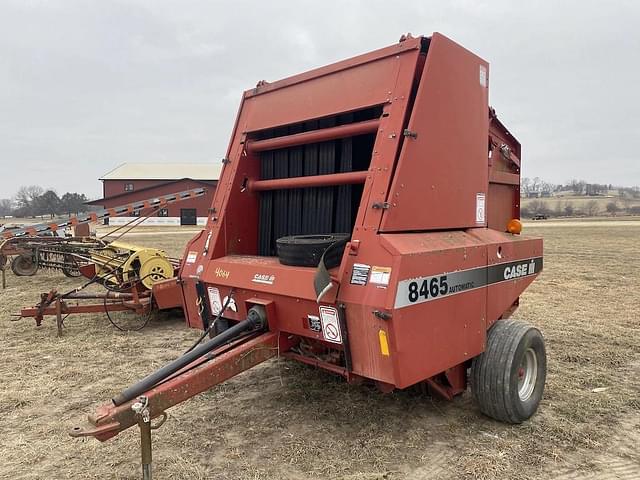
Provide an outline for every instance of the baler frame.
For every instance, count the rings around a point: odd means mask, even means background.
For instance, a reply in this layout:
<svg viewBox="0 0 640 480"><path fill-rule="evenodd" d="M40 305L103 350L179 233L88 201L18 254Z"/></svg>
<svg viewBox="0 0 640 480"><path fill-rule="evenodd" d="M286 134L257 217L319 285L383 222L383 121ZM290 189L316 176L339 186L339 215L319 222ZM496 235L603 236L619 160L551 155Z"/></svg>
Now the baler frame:
<svg viewBox="0 0 640 480"><path fill-rule="evenodd" d="M544 346L539 330L517 322L505 322L518 305L518 297L542 270L542 240L520 236L519 207L520 145L488 106L489 64L437 32L430 37L403 36L398 44L272 83L262 82L244 93L206 228L186 245L178 280L169 296L180 295L188 326L207 330L223 314L229 325L242 325L258 305L264 307L268 331L246 342L240 340L218 355L204 355L147 391L133 389L143 397L119 396L125 400L101 407L89 420L93 426L73 428L72 436L93 436L102 441L139 422L130 409L146 408L148 422L172 406L275 354L285 356L341 375L351 382L372 381L384 392L423 383L447 399L467 389L467 369L477 372L493 361L493 346L508 337L513 352L522 345L541 357L536 372L535 396L516 397L520 371L530 372L519 356L509 372L508 402L520 402L520 406L507 412L485 407L500 384L496 375L474 390L484 413L506 421L521 422L535 413L544 385ZM326 266L323 253L317 268L290 265L274 256L274 244L285 236L327 235L338 223L351 234L338 267ZM494 331L509 331L496 341Z"/></svg>

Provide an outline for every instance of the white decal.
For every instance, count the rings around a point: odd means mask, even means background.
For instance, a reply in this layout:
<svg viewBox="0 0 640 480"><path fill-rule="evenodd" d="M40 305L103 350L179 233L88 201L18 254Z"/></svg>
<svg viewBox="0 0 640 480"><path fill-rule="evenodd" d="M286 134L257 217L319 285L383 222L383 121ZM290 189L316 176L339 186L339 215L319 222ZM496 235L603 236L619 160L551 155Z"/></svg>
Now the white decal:
<svg viewBox="0 0 640 480"><path fill-rule="evenodd" d="M189 264L195 263L195 262L197 258L197 251L189 251L187 256L186 259L186 263Z"/></svg>
<svg viewBox="0 0 640 480"><path fill-rule="evenodd" d="M222 309L222 305L221 298L219 290L215 287L209 286L207 290L208 290L209 299L210 303L210 310L213 315L218 315Z"/></svg>
<svg viewBox="0 0 640 480"><path fill-rule="evenodd" d="M507 280L521 277L534 274L535 272L535 263L533 259L527 264L519 264L505 267L503 275L505 280Z"/></svg>
<svg viewBox="0 0 640 480"><path fill-rule="evenodd" d="M479 77L480 85L483 87L487 87L487 69L484 65L480 65L479 73Z"/></svg>
<svg viewBox="0 0 640 480"><path fill-rule="evenodd" d="M356 285L360 285L362 286L367 284L367 281L371 267L369 265L357 263L354 263L350 283Z"/></svg>
<svg viewBox="0 0 640 480"><path fill-rule="evenodd" d="M333 343L342 343L341 333L340 329L338 313L337 309L333 307L321 306L319 309L322 326L322 332L325 339L326 340Z"/></svg>
<svg viewBox="0 0 640 480"><path fill-rule="evenodd" d="M373 266L371 270L370 281L373 284L381 285L386 286L388 285L392 269L389 267Z"/></svg>
<svg viewBox="0 0 640 480"><path fill-rule="evenodd" d="M256 273L252 279L252 282L269 285L273 284L275 280L275 275L269 274L260 274Z"/></svg>
<svg viewBox="0 0 640 480"><path fill-rule="evenodd" d="M485 224L485 214L486 208L485 193L476 193L476 224Z"/></svg>

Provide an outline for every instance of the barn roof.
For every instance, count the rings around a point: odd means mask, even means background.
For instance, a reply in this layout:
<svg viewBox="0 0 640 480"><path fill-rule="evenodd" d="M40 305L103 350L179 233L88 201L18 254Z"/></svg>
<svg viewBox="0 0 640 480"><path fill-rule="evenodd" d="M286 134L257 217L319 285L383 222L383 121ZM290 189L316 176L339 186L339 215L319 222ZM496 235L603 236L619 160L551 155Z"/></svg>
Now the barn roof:
<svg viewBox="0 0 640 480"><path fill-rule="evenodd" d="M195 163L124 163L100 177L100 180L176 180L185 178L189 178L195 180L218 180L222 166L221 162L212 162L207 164Z"/></svg>

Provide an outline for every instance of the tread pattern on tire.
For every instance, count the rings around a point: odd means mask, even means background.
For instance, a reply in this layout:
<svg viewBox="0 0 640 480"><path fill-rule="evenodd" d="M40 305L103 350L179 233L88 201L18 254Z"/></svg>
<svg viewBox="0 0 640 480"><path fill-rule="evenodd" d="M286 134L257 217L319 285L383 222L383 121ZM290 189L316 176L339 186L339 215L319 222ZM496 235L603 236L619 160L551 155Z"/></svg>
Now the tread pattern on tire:
<svg viewBox="0 0 640 480"><path fill-rule="evenodd" d="M331 247L324 260L327 268L332 268L338 265L342 258L345 246L349 239L349 234L327 234L325 235L305 235L281 237L277 239L277 249L280 262L285 265L296 266L317 267L323 254Z"/></svg>
<svg viewBox="0 0 640 480"><path fill-rule="evenodd" d="M514 320L499 320L488 332L485 352L474 359L472 363L470 380L472 393L481 411L486 415L495 419L509 423L520 423L526 419L516 409L514 405L509 399L514 394L510 380L510 376L516 351L523 337L532 330L539 331L525 322Z"/></svg>

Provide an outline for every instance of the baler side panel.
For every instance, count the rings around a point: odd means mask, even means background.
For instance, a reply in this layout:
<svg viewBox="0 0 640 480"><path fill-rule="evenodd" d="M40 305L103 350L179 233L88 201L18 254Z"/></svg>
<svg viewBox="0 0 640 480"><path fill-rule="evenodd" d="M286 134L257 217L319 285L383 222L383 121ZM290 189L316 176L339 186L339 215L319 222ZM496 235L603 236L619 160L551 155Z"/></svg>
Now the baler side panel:
<svg viewBox="0 0 640 480"><path fill-rule="evenodd" d="M478 239L486 245L488 258L488 266L502 264L528 258L543 257L543 243L541 238L536 238L509 234L488 229L479 228L468 230L469 234ZM487 330L497 320L503 317L511 308L518 298L540 273L539 269L535 274L522 277L515 277L507 281L491 284L487 288Z"/></svg>
<svg viewBox="0 0 640 480"><path fill-rule="evenodd" d="M380 230L386 232L462 228L485 225L484 213L479 219L476 212L482 205L477 195L486 195L488 186L487 136L488 128L488 63L440 34L435 33L432 38L408 127L410 136L405 139L388 198L390 208L384 212Z"/></svg>
<svg viewBox="0 0 640 480"><path fill-rule="evenodd" d="M389 327L393 341L390 356L394 364L396 375L394 383L398 388L405 388L470 359L484 351L486 335L486 322L487 294L485 288L475 288L460 294L435 299L429 294L430 301L418 302L412 305L399 306L396 299L398 282L394 282L388 292L387 305L393 312ZM416 279L464 270L483 269L487 266L487 250L483 243L463 231L406 234L382 234L381 241L395 254L397 269L398 279ZM418 281L418 288L423 288L422 282Z"/></svg>

